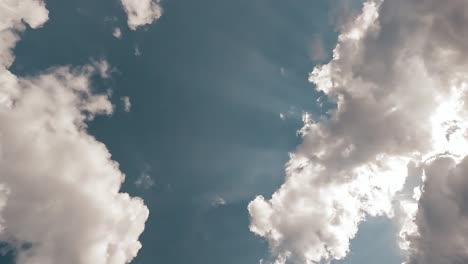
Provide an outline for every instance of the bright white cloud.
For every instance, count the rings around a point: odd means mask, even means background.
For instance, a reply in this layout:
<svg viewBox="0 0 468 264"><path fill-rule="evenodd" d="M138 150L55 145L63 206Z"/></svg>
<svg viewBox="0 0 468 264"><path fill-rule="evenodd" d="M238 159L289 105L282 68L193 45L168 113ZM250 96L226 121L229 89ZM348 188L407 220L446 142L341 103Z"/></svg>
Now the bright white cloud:
<svg viewBox="0 0 468 264"><path fill-rule="evenodd" d="M468 2L461 0L438 1L434 0L370 0L365 3L361 14L351 23L344 25L332 58L328 64L316 67L309 79L336 104L337 108L329 112L330 117L315 121L308 115L304 116L304 126L301 130L303 142L292 155L286 166L286 181L270 200L260 196L250 203L251 231L267 239L274 254L280 263L287 259L299 263L314 263L324 260L341 259L348 253L350 240L356 235L358 224L368 216L381 215L396 216L402 227L402 244L410 251L408 263L464 263L468 258L466 251L468 236L461 232L456 236L441 236L445 242L434 242L439 226L427 224L434 216L429 217L423 212L436 211L442 218L453 219L445 223L447 228L462 227L467 216L455 215L456 211L463 211L461 198L451 204L446 200L453 195L461 197L467 190L462 177L453 176L454 167L463 172L463 159L468 153L466 96L468 76L465 72L468 61L468 49L465 38L468 21ZM441 188L456 177L458 188L444 188L445 193L431 192L427 186L436 178L443 183L435 185ZM447 159L452 160L452 165L442 165L437 171L431 168ZM423 172L428 178L421 188ZM445 210L441 203L458 210ZM415 182L416 186L407 187Z"/></svg>
<svg viewBox="0 0 468 264"><path fill-rule="evenodd" d="M128 18L128 25L132 30L136 30L138 27L153 23L153 22L161 17L163 11L160 4L160 0L120 0L123 6Z"/></svg>
<svg viewBox="0 0 468 264"><path fill-rule="evenodd" d="M42 2L34 0L7 0L0 3L0 92L0 240L8 243L17 251L16 262L20 264L54 263L90 263L123 264L130 262L142 246L138 240L148 216L148 210L140 198L131 198L128 194L119 192L124 176L104 145L86 132L86 121L99 114L111 114L113 110L107 95L94 94L91 89L91 76L97 74L106 77L109 68L105 61L77 68L59 67L50 69L36 76L22 77L15 76L7 69L13 61L12 49L18 39L17 32L24 29L23 21L33 27L39 27L48 20L48 13Z"/></svg>

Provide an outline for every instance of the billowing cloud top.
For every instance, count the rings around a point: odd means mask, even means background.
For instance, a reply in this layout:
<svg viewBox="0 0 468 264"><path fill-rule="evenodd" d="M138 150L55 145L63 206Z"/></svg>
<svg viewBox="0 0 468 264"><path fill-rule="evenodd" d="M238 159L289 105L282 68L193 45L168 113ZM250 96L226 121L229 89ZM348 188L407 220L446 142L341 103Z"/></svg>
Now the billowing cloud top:
<svg viewBox="0 0 468 264"><path fill-rule="evenodd" d="M112 114L113 108L107 96L92 93L90 78L97 73L106 78L108 66L106 61L76 68L66 67L52 68L36 76L22 77L15 76L8 69L14 58L12 50L18 40L17 32L24 29L23 21L34 28L42 25L48 20L48 11L40 0L7 0L0 3L0 127L0 241L6 242L16 253L16 263L23 264L48 263L52 264L65 263L88 264L100 263L109 264L126 264L135 257L141 246L138 238L143 231L148 211L142 200L119 192L124 177L116 162L112 161L106 146L87 133L86 121L99 114Z"/></svg>
<svg viewBox="0 0 468 264"><path fill-rule="evenodd" d="M153 23L153 22L161 17L162 13L162 8L160 4L160 0L120 0L128 17L128 25L132 30L136 30L138 27Z"/></svg>
<svg viewBox="0 0 468 264"><path fill-rule="evenodd" d="M251 231L267 239L278 264L289 260L299 263L314 263L344 258L348 253L350 240L356 235L358 224L368 216L385 215L395 218L401 225L401 247L406 250L410 264L463 263L468 262L468 233L464 231L468 221L467 195L468 187L466 154L468 154L466 93L468 88L467 57L468 2L464 0L367 0L361 14L351 23L344 26L332 59L328 64L315 67L309 79L338 106L325 118L315 121L306 113L301 131L303 141L286 165L286 181L270 200L260 196L250 203Z"/></svg>

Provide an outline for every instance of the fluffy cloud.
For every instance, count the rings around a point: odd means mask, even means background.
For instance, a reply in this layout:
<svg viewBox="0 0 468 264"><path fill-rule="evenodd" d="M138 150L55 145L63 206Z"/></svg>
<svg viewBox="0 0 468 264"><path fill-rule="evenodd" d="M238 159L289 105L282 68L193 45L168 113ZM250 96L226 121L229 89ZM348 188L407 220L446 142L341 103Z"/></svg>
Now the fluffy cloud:
<svg viewBox="0 0 468 264"><path fill-rule="evenodd" d="M0 240L9 244L16 252L16 262L20 264L49 263L95 263L122 264L130 262L136 255L141 246L138 238L143 231L148 211L142 200L119 192L124 177L105 146L86 132L86 121L99 114L111 114L113 109L107 95L94 94L91 88L91 76L98 74L106 78L108 65L103 62L76 68L66 67L55 67L35 76L19 77L7 70L14 58L11 50L18 39L17 32L24 29L23 21L36 28L47 21L48 12L42 2L33 0L8 0L0 3L0 55L0 184Z"/></svg>
<svg viewBox="0 0 468 264"><path fill-rule="evenodd" d="M251 231L266 238L279 262L287 259L301 263L315 263L323 260L342 259L349 252L349 242L356 234L358 225L368 216L384 214L397 217L402 226L402 243L410 250L409 263L460 263L467 259L461 250L451 252L437 246L465 248L467 236L462 233L455 237L447 235L445 243L433 243L437 224L429 225L425 212L441 209L440 204L453 194L463 197L463 178L458 176L459 186L454 189L444 188L448 193L441 195L427 187L415 186L408 188L404 183L421 182L422 173L427 175L427 185L436 177L447 180L453 167L464 168L460 160L467 155L466 124L467 116L465 105L468 78L465 73L468 50L465 39L468 20L468 2L461 0L438 1L434 0L396 0L388 1L370 0L365 3L361 14L351 23L344 25L332 59L328 64L315 67L309 79L336 104L337 108L330 111L328 117L314 121L307 114L304 118L303 142L292 155L286 166L286 181L270 200L260 196L250 203ZM439 215L463 221L463 217L455 215L455 211L447 210ZM445 165L434 171L434 165L446 159L453 160L454 166ZM449 253L454 253L451 259L443 257Z"/></svg>
<svg viewBox="0 0 468 264"><path fill-rule="evenodd" d="M48 12L42 1L36 0L4 0L0 5L0 67L9 67L14 60L14 56L12 53L12 49L18 40L18 37L15 31L20 31L24 29L23 21L32 27L35 28L42 26L48 19Z"/></svg>
<svg viewBox="0 0 468 264"><path fill-rule="evenodd" d="M153 23L153 22L161 17L162 13L162 8L160 4L160 0L120 0L123 6L128 18L128 25L132 30L136 30L138 27Z"/></svg>

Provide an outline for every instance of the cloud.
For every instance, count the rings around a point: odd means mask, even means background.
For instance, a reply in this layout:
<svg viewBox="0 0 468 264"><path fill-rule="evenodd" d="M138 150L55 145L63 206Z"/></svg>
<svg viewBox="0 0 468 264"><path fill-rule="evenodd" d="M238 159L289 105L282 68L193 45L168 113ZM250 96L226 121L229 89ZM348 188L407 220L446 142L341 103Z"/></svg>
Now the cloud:
<svg viewBox="0 0 468 264"><path fill-rule="evenodd" d="M107 95L93 93L91 79L95 74L106 78L109 67L105 61L79 67L57 67L49 69L38 75L23 77L16 76L8 70L14 58L12 50L18 38L17 33L25 28L23 21L35 29L47 21L48 12L42 2L33 0L8 0L0 3L0 37L2 41L0 45L0 146L0 223L0 240L9 244L16 252L16 262L20 264L47 263L93 263L122 264L130 262L137 254L142 245L138 240L148 216L148 210L141 199L119 192L124 176L104 145L88 134L86 123L96 115L112 113L113 109Z"/></svg>
<svg viewBox="0 0 468 264"><path fill-rule="evenodd" d="M117 39L121 39L122 35L121 29L117 27L115 29L114 27L113 36L116 37Z"/></svg>
<svg viewBox="0 0 468 264"><path fill-rule="evenodd" d="M16 32L24 30L25 25L21 22L23 21L28 24L33 28L41 27L48 19L48 11L42 1L32 0L3 0L0 6L0 67L9 67L13 63L14 57L12 50L19 38Z"/></svg>
<svg viewBox="0 0 468 264"><path fill-rule="evenodd" d="M285 77L286 75L286 69L284 67L280 67L280 72L281 76Z"/></svg>
<svg viewBox="0 0 468 264"><path fill-rule="evenodd" d="M284 121L286 118L284 114L282 113L279 114L280 119Z"/></svg>
<svg viewBox="0 0 468 264"><path fill-rule="evenodd" d="M132 106L131 104L130 97L126 96L122 96L124 97L121 97L121 100L123 104L124 110L126 112L130 112L131 110L131 106Z"/></svg>
<svg viewBox="0 0 468 264"><path fill-rule="evenodd" d="M160 4L160 0L120 0L123 6L128 18L127 22L130 29L135 30L139 27L142 26L153 23L153 22L161 17L163 11Z"/></svg>
<svg viewBox="0 0 468 264"><path fill-rule="evenodd" d="M137 56L137 57L142 55L142 53L137 45L136 47L135 45L134 50L134 55Z"/></svg>
<svg viewBox="0 0 468 264"><path fill-rule="evenodd" d="M212 200L211 205L214 207L219 207L225 205L226 205L226 203L225 199L219 196L217 196Z"/></svg>
<svg viewBox="0 0 468 264"><path fill-rule="evenodd" d="M359 224L369 216L382 215L393 217L402 225L402 243L408 246L410 263L463 263L467 258L459 251L452 251L457 256L443 257L452 252L440 248L431 232L436 226L424 224L427 220L422 210L426 204L434 210L444 208L438 204L445 199L425 186L431 182L431 178L446 179L454 166L460 167L468 149L466 137L467 110L465 106L468 77L465 73L468 50L465 39L468 17L468 2L461 0L438 1L434 0L397 0L387 1L369 0L363 6L362 13L351 22L344 25L331 61L327 64L316 66L309 78L337 107L329 111L328 116L314 121L307 113L304 117L304 127L300 130L303 140L286 165L286 182L268 199L260 196L250 203L251 231L267 239L274 255L283 263L286 259L299 263L313 263L343 258L348 254L350 240L355 236ZM458 236L445 236L445 246L463 248L466 237L462 231ZM434 172L431 166L448 157L454 162L452 166L447 165ZM446 196L460 195L466 190L444 188ZM447 210L447 217L462 221L462 217L453 215L455 211ZM418 180L423 186L404 186ZM427 181L423 181L425 173Z"/></svg>
<svg viewBox="0 0 468 264"><path fill-rule="evenodd" d="M139 188L146 190L151 188L153 187L155 183L153 178L148 174L146 173L144 173L140 175L135 182L135 185Z"/></svg>
<svg viewBox="0 0 468 264"><path fill-rule="evenodd" d="M468 195L468 181L466 178L468 171L468 157L458 163L452 157L442 157L435 160L429 165L425 169L427 180L424 186L424 191L419 202L419 209L416 215L417 234L408 237L410 244L410 259L408 263L414 264L421 263L430 264L443 263L452 264L468 262L468 254L466 250L468 235L468 209L467 205Z"/></svg>

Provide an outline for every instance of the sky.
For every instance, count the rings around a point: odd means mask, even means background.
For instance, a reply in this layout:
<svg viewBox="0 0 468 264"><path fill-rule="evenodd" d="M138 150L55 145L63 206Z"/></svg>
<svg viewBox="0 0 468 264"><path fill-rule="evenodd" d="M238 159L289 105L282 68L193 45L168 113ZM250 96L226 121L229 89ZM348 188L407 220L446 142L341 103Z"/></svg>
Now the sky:
<svg viewBox="0 0 468 264"><path fill-rule="evenodd" d="M467 262L468 212L466 206L468 157L466 93L468 86L468 48L465 42L468 26L468 4L463 0L311 0L282 1L278 0L4 0L0 5L0 264L126 264L178 263L339 264L455 264Z"/></svg>

